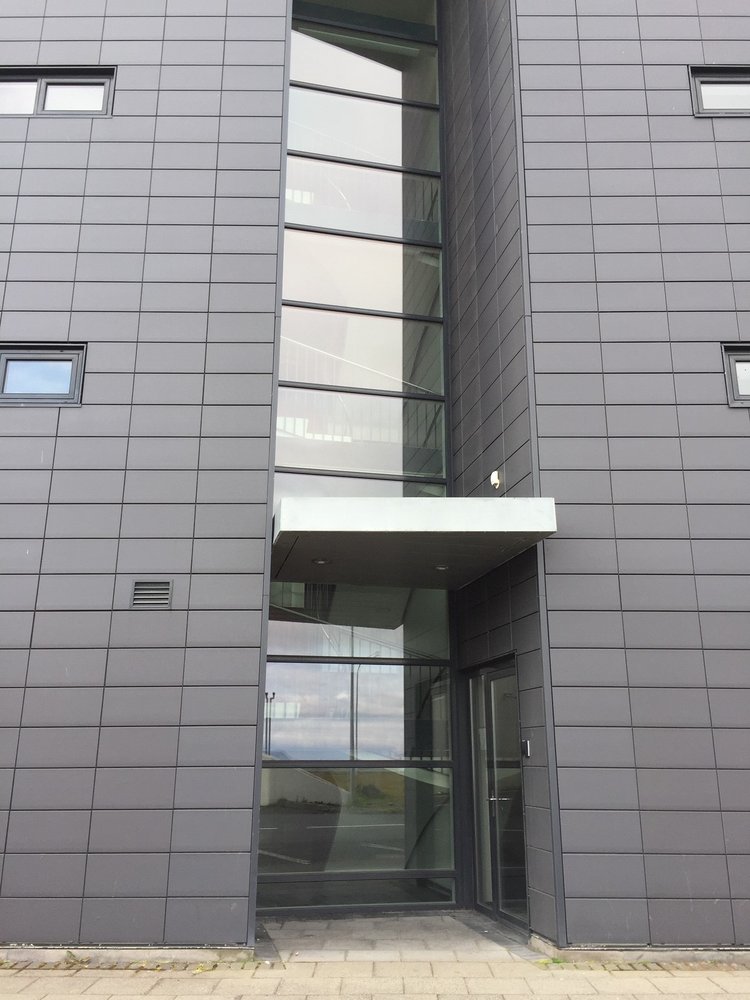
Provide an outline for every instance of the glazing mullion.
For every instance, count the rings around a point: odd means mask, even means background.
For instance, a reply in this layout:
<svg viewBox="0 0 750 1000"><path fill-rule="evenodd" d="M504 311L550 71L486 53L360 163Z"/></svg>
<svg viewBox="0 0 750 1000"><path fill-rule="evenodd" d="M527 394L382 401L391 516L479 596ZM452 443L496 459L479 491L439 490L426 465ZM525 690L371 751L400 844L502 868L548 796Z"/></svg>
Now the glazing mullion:
<svg viewBox="0 0 750 1000"><path fill-rule="evenodd" d="M371 168L383 171L395 172L400 174L406 172L415 176L435 178L437 180L441 179L441 171L414 167L410 167L406 170L402 166L383 163L376 163L371 161L343 160L335 156L324 153L288 149L288 157L302 157L306 159L329 163L344 164L349 166Z"/></svg>
<svg viewBox="0 0 750 1000"><path fill-rule="evenodd" d="M373 318L401 319L409 321L441 324L443 319L421 314L364 308L353 306L337 305L333 306L323 303L304 300L297 300L284 296L282 304L285 306L295 308L324 311L333 311L350 315L375 317Z"/></svg>
<svg viewBox="0 0 750 1000"><path fill-rule="evenodd" d="M313 382L282 380L278 381L281 387L295 389L313 390L379 397L390 399L423 400L438 403L444 402L446 396L439 394L381 390L347 385L329 384Z"/></svg>
<svg viewBox="0 0 750 1000"><path fill-rule="evenodd" d="M323 85L293 78L290 82L292 88L309 90L327 94L332 94L393 105L406 108L438 112L440 107L438 103L401 99L371 92Z"/></svg>

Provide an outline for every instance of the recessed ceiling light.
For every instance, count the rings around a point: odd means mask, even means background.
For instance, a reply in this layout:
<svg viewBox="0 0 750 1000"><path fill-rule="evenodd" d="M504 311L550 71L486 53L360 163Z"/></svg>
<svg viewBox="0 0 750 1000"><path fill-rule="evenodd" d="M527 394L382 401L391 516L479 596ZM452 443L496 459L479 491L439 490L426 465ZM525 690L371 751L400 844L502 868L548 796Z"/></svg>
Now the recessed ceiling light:
<svg viewBox="0 0 750 1000"><path fill-rule="evenodd" d="M450 569L449 565L445 564L438 564L434 567L436 571L444 572Z"/></svg>
<svg viewBox="0 0 750 1000"><path fill-rule="evenodd" d="M318 566L330 565L331 560L324 558L316 558L312 560L312 564Z"/></svg>

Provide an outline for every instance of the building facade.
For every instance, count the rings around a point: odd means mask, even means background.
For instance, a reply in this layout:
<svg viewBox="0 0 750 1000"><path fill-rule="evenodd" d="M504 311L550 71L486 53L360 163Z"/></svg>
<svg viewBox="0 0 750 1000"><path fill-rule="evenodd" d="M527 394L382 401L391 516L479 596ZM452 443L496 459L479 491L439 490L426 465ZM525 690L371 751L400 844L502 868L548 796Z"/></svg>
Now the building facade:
<svg viewBox="0 0 750 1000"><path fill-rule="evenodd" d="M397 907L475 907L559 945L750 945L750 14L738 0L7 0L0 11L0 658L0 941L46 944L248 944L263 912L350 912Z"/></svg>

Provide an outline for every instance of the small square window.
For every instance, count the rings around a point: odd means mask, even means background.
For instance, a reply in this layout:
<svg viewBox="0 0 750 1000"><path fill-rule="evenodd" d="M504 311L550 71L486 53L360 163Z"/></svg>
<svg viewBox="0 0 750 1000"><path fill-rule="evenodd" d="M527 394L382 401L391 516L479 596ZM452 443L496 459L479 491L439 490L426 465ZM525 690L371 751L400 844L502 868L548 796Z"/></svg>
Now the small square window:
<svg viewBox="0 0 750 1000"><path fill-rule="evenodd" d="M695 114L701 116L750 116L750 68L712 67L692 67L691 71L694 107Z"/></svg>
<svg viewBox="0 0 750 1000"><path fill-rule="evenodd" d="M5 364L2 390L5 395L69 395L73 376L73 359L59 360L49 360L9 357Z"/></svg>
<svg viewBox="0 0 750 1000"><path fill-rule="evenodd" d="M86 113L100 113L105 109L106 85L104 81L90 82L58 82L49 80L45 83L42 107L42 111L49 113L71 112Z"/></svg>
<svg viewBox="0 0 750 1000"><path fill-rule="evenodd" d="M750 346L724 345L724 354L725 370L729 405L750 407Z"/></svg>
<svg viewBox="0 0 750 1000"><path fill-rule="evenodd" d="M56 405L77 404L80 400L83 371L84 345L51 346L45 345L0 345L0 404L51 404Z"/></svg>

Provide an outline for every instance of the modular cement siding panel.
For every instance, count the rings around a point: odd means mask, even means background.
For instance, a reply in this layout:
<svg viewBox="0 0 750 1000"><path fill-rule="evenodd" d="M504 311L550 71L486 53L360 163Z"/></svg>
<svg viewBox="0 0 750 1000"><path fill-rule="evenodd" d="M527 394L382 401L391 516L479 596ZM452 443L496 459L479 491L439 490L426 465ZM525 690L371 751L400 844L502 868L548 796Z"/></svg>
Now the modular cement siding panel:
<svg viewBox="0 0 750 1000"><path fill-rule="evenodd" d="M533 495L527 352L527 319L525 307L519 205L518 152L511 27L511 5L504 0L457 0L443 6L444 104L445 108L448 293L454 493L461 496L495 495L488 478L493 470L500 470L503 494ZM518 558L462 591L457 601L460 668L479 667L515 651L517 657L522 735L533 742L533 758L524 765L530 922L534 932L556 939L557 929L552 854L552 822L546 740L537 563L535 551Z"/></svg>
<svg viewBox="0 0 750 1000"><path fill-rule="evenodd" d="M744 206L750 187L740 167L750 138L750 118L694 118L688 64L750 64L750 17L735 4L729 16L713 17L715 4L702 0L674 11L665 4L517 1L533 328L542 494L557 498L560 531L544 543L569 939L573 944L748 944L747 885L742 876L747 837L733 836L745 820L748 755L748 675L747 498L749 411L728 408L720 344L749 339Z"/></svg>
<svg viewBox="0 0 750 1000"><path fill-rule="evenodd" d="M0 8L0 65L104 66L117 69L111 117L1 117L0 265L5 283L0 337L5 341L88 344L82 407L0 407L0 848L0 941L131 943L245 943L252 914L250 865L266 542L287 0L151 0L51 1L14 17ZM130 604L134 580L172 580L171 610L134 611Z"/></svg>

